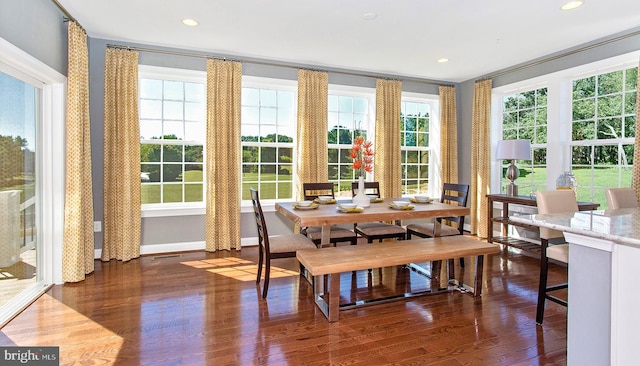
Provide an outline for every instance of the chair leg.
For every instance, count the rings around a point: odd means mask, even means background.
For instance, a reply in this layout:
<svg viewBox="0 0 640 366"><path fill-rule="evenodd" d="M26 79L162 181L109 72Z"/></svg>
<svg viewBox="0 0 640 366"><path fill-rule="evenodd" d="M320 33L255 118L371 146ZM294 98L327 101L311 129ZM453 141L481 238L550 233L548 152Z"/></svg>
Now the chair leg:
<svg viewBox="0 0 640 366"><path fill-rule="evenodd" d="M260 282L262 272L263 260L264 255L263 252L262 246L259 246L259 256L258 267L256 283L259 284Z"/></svg>
<svg viewBox="0 0 640 366"><path fill-rule="evenodd" d="M541 239L541 251L540 270L540 274L538 295L536 317L536 323L541 326L543 322L545 303L547 283L548 269L548 259L546 255L546 250L548 246L548 240L545 239Z"/></svg>
<svg viewBox="0 0 640 366"><path fill-rule="evenodd" d="M465 266L465 262L463 257L460 257L459 260L461 268L464 268Z"/></svg>
<svg viewBox="0 0 640 366"><path fill-rule="evenodd" d="M270 258L266 258L265 261L266 261L265 266L265 279L264 284L263 293L262 297L266 299L268 291L270 275Z"/></svg>

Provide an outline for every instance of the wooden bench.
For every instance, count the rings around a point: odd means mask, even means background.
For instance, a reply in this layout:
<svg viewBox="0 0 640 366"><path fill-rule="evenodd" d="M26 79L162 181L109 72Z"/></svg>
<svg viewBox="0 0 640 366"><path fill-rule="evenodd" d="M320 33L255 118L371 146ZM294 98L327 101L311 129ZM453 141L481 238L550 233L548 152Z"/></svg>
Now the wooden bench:
<svg viewBox="0 0 640 366"><path fill-rule="evenodd" d="M451 291L455 289L465 289L477 296L481 295L483 263L484 255L499 253L500 249L497 245L488 243L464 236L453 236L428 239L420 239L364 245L325 248L317 250L302 250L297 252L297 258L300 263L314 279L313 283L315 302L330 322L338 321L339 309L344 308L374 303L377 299L369 300L366 303L339 305L340 281L340 273L347 272L426 262L437 262L462 257L476 256L473 288L458 282L453 277L453 261L449 261L448 280L449 286L443 291ZM394 296L392 299L443 292L430 290L417 293L411 293ZM386 301L392 298L386 297L378 301Z"/></svg>

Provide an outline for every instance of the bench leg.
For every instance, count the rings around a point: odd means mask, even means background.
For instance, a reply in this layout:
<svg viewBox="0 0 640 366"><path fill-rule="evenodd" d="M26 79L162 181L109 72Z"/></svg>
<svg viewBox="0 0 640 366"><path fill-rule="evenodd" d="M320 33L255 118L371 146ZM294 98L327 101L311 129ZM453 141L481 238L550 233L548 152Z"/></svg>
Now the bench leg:
<svg viewBox="0 0 640 366"><path fill-rule="evenodd" d="M315 303L325 316L329 322L334 322L339 320L339 315L340 273L314 277L314 293Z"/></svg>

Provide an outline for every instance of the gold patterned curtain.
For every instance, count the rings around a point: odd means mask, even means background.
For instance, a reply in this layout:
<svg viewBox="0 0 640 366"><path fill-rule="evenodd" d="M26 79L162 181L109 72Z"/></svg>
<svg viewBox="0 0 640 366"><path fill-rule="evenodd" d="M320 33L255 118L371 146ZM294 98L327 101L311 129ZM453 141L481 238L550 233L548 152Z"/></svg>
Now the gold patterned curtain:
<svg viewBox="0 0 640 366"><path fill-rule="evenodd" d="M298 199L302 199L303 193L302 186L304 182L326 182L328 178L327 134L328 118L328 74L324 72L305 70L298 70L298 108L296 144L297 150L297 169L296 186L298 194Z"/></svg>
<svg viewBox="0 0 640 366"><path fill-rule="evenodd" d="M241 249L240 234L240 207L241 197L239 183L241 179L240 173L241 161L241 90L242 64L237 62L208 59L207 64L207 99L206 144L206 175L207 179L206 196L206 226L205 231L206 251Z"/></svg>
<svg viewBox="0 0 640 366"><path fill-rule="evenodd" d="M374 179L380 183L380 193L382 197L400 197L402 193L401 149L400 132L401 123L400 119L401 113L401 99L402 85L401 81L378 79L376 82L376 117L375 136Z"/></svg>
<svg viewBox="0 0 640 366"><path fill-rule="evenodd" d="M108 48L106 52L105 67L104 108L104 240L101 258L104 262L113 259L127 261L140 256L141 227L140 145L138 109L138 52Z"/></svg>
<svg viewBox="0 0 640 366"><path fill-rule="evenodd" d="M640 136L640 64L639 62L638 71L637 89L636 104L636 113L635 134L633 162L632 185L634 189L638 202L640 202Z"/></svg>
<svg viewBox="0 0 640 366"><path fill-rule="evenodd" d="M454 86L439 86L440 106L440 120L441 124L440 139L440 144L441 176L442 182L449 183L458 183L457 128L456 101L456 90Z"/></svg>
<svg viewBox="0 0 640 366"><path fill-rule="evenodd" d="M470 189L471 197L471 234L475 234L481 238L487 238L487 201L486 196L490 189L490 122L491 100L492 80L483 80L475 83L472 110L472 148L471 185Z"/></svg>
<svg viewBox="0 0 640 366"><path fill-rule="evenodd" d="M69 20L68 35L68 71L66 103L66 156L65 161L66 167L64 235L62 259L63 263L62 274L64 282L76 282L84 280L86 274L93 272L94 263L93 205L89 105L88 58L87 36L83 29L75 22Z"/></svg>

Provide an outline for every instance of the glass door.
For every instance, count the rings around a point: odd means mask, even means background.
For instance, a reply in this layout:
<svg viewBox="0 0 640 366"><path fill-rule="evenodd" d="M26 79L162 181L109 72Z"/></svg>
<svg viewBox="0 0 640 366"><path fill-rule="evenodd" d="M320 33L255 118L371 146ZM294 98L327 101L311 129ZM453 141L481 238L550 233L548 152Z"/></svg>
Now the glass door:
<svg viewBox="0 0 640 366"><path fill-rule="evenodd" d="M36 167L38 152L37 132L40 116L40 102L42 90L13 76L0 72L0 308L5 306L27 289L40 282L37 267L40 261L38 248L39 186Z"/></svg>

